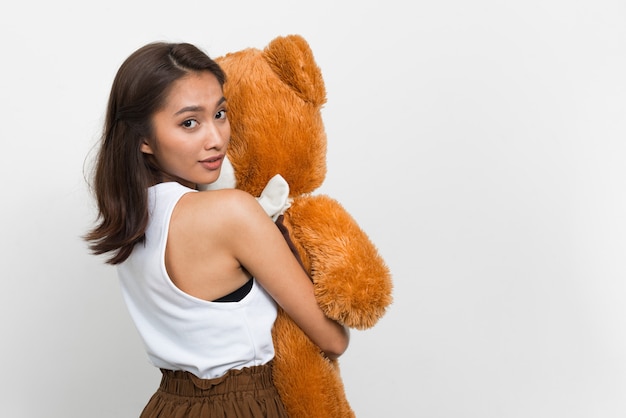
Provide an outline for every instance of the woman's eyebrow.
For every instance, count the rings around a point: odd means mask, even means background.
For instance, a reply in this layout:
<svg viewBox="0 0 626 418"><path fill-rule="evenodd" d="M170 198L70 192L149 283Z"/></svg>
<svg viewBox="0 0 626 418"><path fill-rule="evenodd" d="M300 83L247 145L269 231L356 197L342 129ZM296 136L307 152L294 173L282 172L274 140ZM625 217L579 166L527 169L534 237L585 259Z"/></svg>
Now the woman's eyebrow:
<svg viewBox="0 0 626 418"><path fill-rule="evenodd" d="M195 112L202 111L205 109L203 106L197 105L189 105L191 106L186 106L177 111L174 115L175 116L187 112ZM216 106L218 106L225 102L226 102L226 97L222 96L217 103Z"/></svg>
<svg viewBox="0 0 626 418"><path fill-rule="evenodd" d="M204 106L192 105L191 106L187 106L182 108L175 113L174 115L176 116L186 112L195 112L204 110Z"/></svg>

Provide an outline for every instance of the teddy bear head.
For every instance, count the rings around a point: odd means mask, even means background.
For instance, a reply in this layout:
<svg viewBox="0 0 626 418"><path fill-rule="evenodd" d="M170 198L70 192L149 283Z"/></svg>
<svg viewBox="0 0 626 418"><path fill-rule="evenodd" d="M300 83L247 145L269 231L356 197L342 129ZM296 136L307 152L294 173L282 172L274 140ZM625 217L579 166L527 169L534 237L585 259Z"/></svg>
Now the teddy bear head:
<svg viewBox="0 0 626 418"><path fill-rule="evenodd" d="M236 187L257 196L273 176L280 174L289 184L290 196L296 196L312 192L322 184L326 175L326 159L327 145L321 110L326 101L326 90L320 69L316 63L308 43L299 34L275 38L263 49L250 48L230 53L216 59L228 77L223 90L228 104L228 116L231 126L231 142L227 155L233 169Z"/></svg>

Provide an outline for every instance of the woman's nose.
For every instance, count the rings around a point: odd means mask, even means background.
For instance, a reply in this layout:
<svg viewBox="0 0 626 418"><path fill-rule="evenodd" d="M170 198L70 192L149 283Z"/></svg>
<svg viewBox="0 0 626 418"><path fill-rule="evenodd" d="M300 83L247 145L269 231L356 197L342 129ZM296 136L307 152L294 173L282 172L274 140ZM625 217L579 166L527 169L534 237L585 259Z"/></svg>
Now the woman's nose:
<svg viewBox="0 0 626 418"><path fill-rule="evenodd" d="M205 135L205 140L204 145L205 149L217 148L221 148L227 143L228 137L228 129L222 126L218 126L216 123L211 123L207 128Z"/></svg>

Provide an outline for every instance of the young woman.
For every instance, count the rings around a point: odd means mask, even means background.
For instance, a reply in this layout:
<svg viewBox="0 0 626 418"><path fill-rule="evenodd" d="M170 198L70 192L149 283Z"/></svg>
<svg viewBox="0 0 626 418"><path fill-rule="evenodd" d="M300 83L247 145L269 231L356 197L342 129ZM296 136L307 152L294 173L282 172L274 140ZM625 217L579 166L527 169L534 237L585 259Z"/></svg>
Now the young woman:
<svg viewBox="0 0 626 418"><path fill-rule="evenodd" d="M227 114L227 99L223 95L224 74L218 65L197 47L189 44L151 43L135 51L120 67L111 90L101 144L95 168L93 187L99 210L97 224L85 237L93 253L109 255L107 262L117 266L123 294L132 318L144 342L149 359L163 374L161 385L144 409L141 417L286 417L285 412L272 382L271 366L274 353L271 331L279 304L329 358L336 358L346 350L349 340L348 330L325 316L316 303L311 282L292 253L279 230L252 196L240 190L197 191L198 184L213 183L218 177L231 135Z"/></svg>

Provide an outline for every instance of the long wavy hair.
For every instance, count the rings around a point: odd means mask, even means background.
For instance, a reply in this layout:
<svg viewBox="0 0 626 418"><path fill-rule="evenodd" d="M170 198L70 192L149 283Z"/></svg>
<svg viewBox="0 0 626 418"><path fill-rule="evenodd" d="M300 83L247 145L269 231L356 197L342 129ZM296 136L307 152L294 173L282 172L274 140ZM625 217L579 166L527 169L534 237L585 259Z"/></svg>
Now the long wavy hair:
<svg viewBox="0 0 626 418"><path fill-rule="evenodd" d="M220 66L205 53L193 45L186 43L172 43L156 42L145 45L130 55L119 68L111 88L101 140L93 171L91 188L97 202L98 214L95 227L82 237L89 243L89 248L94 255L110 254L107 263L115 265L126 260L137 243L143 242L148 221L148 187L161 181L161 173L154 160L140 151L142 140L153 136L152 117L163 105L173 83L190 73L205 71L213 73L223 88L226 77Z"/></svg>

